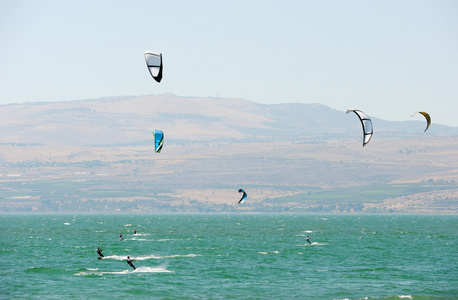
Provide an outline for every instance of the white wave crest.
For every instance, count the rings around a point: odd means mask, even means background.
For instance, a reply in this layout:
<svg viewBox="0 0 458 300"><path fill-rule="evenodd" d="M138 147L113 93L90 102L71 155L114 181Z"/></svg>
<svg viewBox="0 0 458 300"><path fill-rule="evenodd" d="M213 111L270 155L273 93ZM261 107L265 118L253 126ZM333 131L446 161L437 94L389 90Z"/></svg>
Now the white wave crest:
<svg viewBox="0 0 458 300"><path fill-rule="evenodd" d="M134 238L130 238L129 240L142 241L154 241L150 239L141 238L133 237Z"/></svg>
<svg viewBox="0 0 458 300"><path fill-rule="evenodd" d="M150 267L142 266L144 267L139 267L135 270L131 271L134 273L173 273L172 271L168 270L164 267L160 266L161 267Z"/></svg>
<svg viewBox="0 0 458 300"><path fill-rule="evenodd" d="M140 261L152 259L164 259L175 258L196 257L201 256L203 255L195 254L176 254L174 255L169 255L161 256L155 255L135 256L129 255L133 261ZM106 256L102 259L111 259L115 260L124 261L127 259L127 255L122 256L118 255L113 255L109 256Z"/></svg>
<svg viewBox="0 0 458 300"><path fill-rule="evenodd" d="M152 267L142 266L134 270L128 269L120 271L115 271L111 272L105 271L98 271L98 269L88 269L85 271L81 271L77 273L73 274L76 276L80 276L97 275L101 276L105 274L119 274L117 275L136 273L173 273L173 271L168 270L164 267L162 266L156 267Z"/></svg>
<svg viewBox="0 0 458 300"><path fill-rule="evenodd" d="M267 252L259 252L257 253L265 255L270 254L279 254L279 251L269 251Z"/></svg>
<svg viewBox="0 0 458 300"><path fill-rule="evenodd" d="M129 255L134 261L139 261L151 259L161 259L162 257L154 255L140 256L133 256ZM113 255L111 256L105 256L104 259L111 259L118 260L123 261L121 260L126 260L128 255L120 256L121 255Z"/></svg>

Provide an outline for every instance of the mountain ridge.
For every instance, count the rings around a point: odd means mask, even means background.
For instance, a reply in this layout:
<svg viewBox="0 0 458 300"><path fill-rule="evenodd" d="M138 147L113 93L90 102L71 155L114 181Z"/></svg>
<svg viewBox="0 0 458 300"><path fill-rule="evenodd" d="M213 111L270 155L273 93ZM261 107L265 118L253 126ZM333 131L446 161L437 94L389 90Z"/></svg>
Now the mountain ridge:
<svg viewBox="0 0 458 300"><path fill-rule="evenodd" d="M326 139L360 135L361 126L356 116L349 115L321 104L314 103L310 104L290 103L267 105L240 99L206 98L185 98L170 94L129 98L128 97L51 103L9 105L0 107L2 142L17 143L24 139L34 143L46 140L52 140L57 143L80 145L94 145L103 140L102 145L116 144L119 137L125 142L137 143L145 139L146 133L156 129L162 129L170 140L179 139L228 139L265 138L272 135L276 138L285 140L296 139L319 138ZM426 123L418 120L402 121L387 121L372 117L374 128L374 138L381 137L396 138L422 134L426 136L458 136L458 128L435 124L424 134L423 130ZM87 127L91 127L91 134L86 133ZM71 139L64 136L70 132ZM15 136L7 134L14 131Z"/></svg>
<svg viewBox="0 0 458 300"><path fill-rule="evenodd" d="M362 129L358 117L320 104L285 103L272 105L260 104L241 99L181 97L171 94L153 96L109 98L53 103L0 105L0 212L36 211L41 212L266 212L438 212L458 213L458 163L456 159L458 140L458 128L435 124L424 134L425 121L391 122L372 117L375 135L367 146L362 148ZM155 128L165 132L164 147L160 154L154 153L152 132ZM248 194L247 202L242 205L233 205L241 186Z"/></svg>

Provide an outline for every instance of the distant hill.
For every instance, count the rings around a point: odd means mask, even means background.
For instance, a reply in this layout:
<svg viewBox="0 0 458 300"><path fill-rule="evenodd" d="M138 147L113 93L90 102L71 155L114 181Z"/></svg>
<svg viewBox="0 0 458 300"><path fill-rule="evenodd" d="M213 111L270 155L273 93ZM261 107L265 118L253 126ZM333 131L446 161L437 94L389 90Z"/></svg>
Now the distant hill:
<svg viewBox="0 0 458 300"><path fill-rule="evenodd" d="M81 212L283 212L458 212L458 127L449 127L433 123L427 132L423 132L426 124L422 119L397 122L384 121L371 115L374 127L374 138L363 149L361 125L356 115L332 109L320 104L286 104L266 105L238 99L180 97L172 94L153 96L108 98L66 102L13 104L0 106L0 211ZM165 132L164 148L161 154L154 153L152 135L154 128ZM247 191L249 197L245 205L236 205L241 186Z"/></svg>
<svg viewBox="0 0 458 300"><path fill-rule="evenodd" d="M111 98L70 102L17 104L0 106L0 127L2 143L30 143L68 145L99 145L142 144L150 140L152 129L161 129L166 133L168 142L183 141L223 141L242 142L246 140L259 141L270 139L281 141L320 139L353 139L361 136L361 126L355 114L348 115L320 104L287 104L265 105L239 99L203 98L187 98L169 94L164 95L126 98ZM435 124L424 134L425 121L389 122L372 117L374 128L374 138L395 138L418 135L427 136L458 136L458 128Z"/></svg>

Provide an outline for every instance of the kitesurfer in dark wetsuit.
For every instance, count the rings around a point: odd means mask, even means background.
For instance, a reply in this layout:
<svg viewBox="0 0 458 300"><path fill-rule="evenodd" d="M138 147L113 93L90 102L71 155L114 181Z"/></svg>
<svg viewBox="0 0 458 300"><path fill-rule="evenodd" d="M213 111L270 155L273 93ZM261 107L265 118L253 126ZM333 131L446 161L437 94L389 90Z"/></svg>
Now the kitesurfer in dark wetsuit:
<svg viewBox="0 0 458 300"><path fill-rule="evenodd" d="M122 234L119 235L120 241L124 240L123 239Z"/></svg>
<svg viewBox="0 0 458 300"><path fill-rule="evenodd" d="M101 253L102 249L98 247L96 251L97 251L98 257L98 259L101 259L105 256Z"/></svg>
<svg viewBox="0 0 458 300"><path fill-rule="evenodd" d="M309 244L312 244L310 240L310 238L308 235L306 239Z"/></svg>
<svg viewBox="0 0 458 300"><path fill-rule="evenodd" d="M127 258L127 262L135 271L136 268L133 264L133 262L132 264L133 260L131 260L129 256Z"/></svg>

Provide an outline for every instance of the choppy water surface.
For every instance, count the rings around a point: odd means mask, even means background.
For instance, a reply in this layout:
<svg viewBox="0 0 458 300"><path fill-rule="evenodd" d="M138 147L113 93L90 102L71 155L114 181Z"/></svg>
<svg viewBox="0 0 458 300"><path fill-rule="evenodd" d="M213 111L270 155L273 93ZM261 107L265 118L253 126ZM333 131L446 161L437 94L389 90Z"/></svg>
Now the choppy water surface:
<svg viewBox="0 0 458 300"><path fill-rule="evenodd" d="M458 215L299 215L277 214L273 215L0 215L1 256L0 281L0 298L82 298L197 299L458 299ZM125 260L128 255L135 259L136 271L128 266ZM105 258L98 261L95 249L102 246ZM311 245L305 241L308 234L311 238ZM124 240L120 241L119 234L123 234Z"/></svg>

